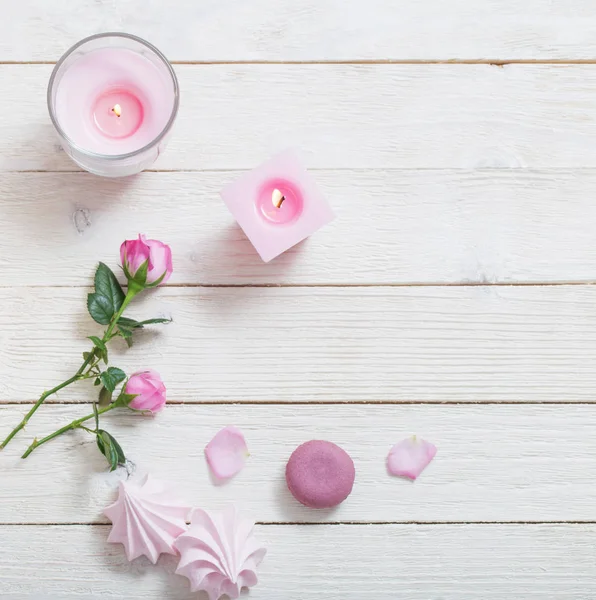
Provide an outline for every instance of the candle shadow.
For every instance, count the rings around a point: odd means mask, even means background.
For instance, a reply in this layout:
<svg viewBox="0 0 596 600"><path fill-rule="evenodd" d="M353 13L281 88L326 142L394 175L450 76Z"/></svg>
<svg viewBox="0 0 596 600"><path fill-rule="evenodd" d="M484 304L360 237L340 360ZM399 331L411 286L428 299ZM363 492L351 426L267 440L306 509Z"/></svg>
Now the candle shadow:
<svg viewBox="0 0 596 600"><path fill-rule="evenodd" d="M55 130L52 124L44 119L44 122L23 123L17 120L13 123L6 124L0 128L0 134L4 140L14 140L10 152L5 152L0 158L0 163L4 171L72 171L78 169L61 147Z"/></svg>
<svg viewBox="0 0 596 600"><path fill-rule="evenodd" d="M229 285L275 285L287 283L291 276L300 266L307 239L267 263L263 261L243 231L237 223L233 222L222 227L211 238L207 237L194 249L193 258L198 267L198 281L212 284Z"/></svg>
<svg viewBox="0 0 596 600"><path fill-rule="evenodd" d="M55 172L26 174L29 179L29 184L19 186L15 184L9 189L11 202L22 209L11 213L11 220L23 233L23 245L27 242L27 237L37 239L40 233L65 231L65 219L71 222L76 234L84 235L91 226L95 213L105 209L106 203L118 203L136 182L137 175L119 179L107 179L85 172Z"/></svg>

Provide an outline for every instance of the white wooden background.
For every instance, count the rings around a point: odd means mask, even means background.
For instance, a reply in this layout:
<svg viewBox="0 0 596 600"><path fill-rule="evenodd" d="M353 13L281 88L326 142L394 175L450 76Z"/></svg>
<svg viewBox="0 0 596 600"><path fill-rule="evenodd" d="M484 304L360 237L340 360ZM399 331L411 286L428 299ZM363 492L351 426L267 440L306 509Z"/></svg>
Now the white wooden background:
<svg viewBox="0 0 596 600"><path fill-rule="evenodd" d="M163 374L172 404L154 420L116 413L106 419L138 469L176 481L192 502L212 510L234 501L259 522L258 534L270 547L252 600L587 600L596 597L596 301L596 43L596 13L591 0L425 0L175 0L0 0L0 434L11 428L43 389L71 374L88 335L96 332L83 301L97 260L116 266L119 243L140 231L172 243L176 271L169 285L133 307L133 313L172 316L173 324L145 335L130 352L119 346L114 356L124 368L153 367ZM154 567L142 558L129 565L120 546L107 545L108 524L102 513L126 472L108 474L92 440L81 432L61 438L22 462L18 457L30 440L87 411L92 391L83 386L57 395L0 457L0 599L5 600L142 599L191 600L186 580L173 574L175 560L165 557ZM124 30L150 39L175 62L182 89L181 111L171 145L151 172L122 181L102 180L77 170L58 147L46 112L45 89L54 61L80 37L106 30ZM219 188L245 170L287 146L297 146L337 212L339 219L301 246L263 265L218 198ZM284 486L284 464L295 445L310 438L327 438L344 446L356 461L357 479L353 494L338 510L314 512L295 503ZM212 486L202 449L217 429L230 423L243 428L252 454L245 470L227 486ZM438 444L438 457L415 484L386 476L383 459L392 444L414 432Z"/></svg>

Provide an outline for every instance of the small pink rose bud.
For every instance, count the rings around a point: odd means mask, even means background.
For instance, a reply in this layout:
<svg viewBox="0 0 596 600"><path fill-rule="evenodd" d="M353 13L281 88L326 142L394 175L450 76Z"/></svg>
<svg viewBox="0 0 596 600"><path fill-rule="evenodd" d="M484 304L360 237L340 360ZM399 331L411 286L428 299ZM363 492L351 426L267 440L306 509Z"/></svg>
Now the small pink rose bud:
<svg viewBox="0 0 596 600"><path fill-rule="evenodd" d="M126 394L135 395L137 396L128 404L129 408L141 411L149 411L153 413L161 411L164 407L166 403L166 389L158 373L152 369L135 373L129 378L124 390Z"/></svg>
<svg viewBox="0 0 596 600"><path fill-rule="evenodd" d="M165 283L170 277L173 271L171 250L169 246L157 240L147 240L144 235L139 235L138 239L125 241L121 246L120 251L122 265L127 278L148 287ZM145 280L139 270L147 262L147 274Z"/></svg>

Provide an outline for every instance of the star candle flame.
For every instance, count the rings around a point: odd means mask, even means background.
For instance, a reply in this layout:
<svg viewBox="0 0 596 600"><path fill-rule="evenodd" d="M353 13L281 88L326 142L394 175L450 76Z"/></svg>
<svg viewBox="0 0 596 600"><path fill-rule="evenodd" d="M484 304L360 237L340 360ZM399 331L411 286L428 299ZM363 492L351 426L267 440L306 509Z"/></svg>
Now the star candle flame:
<svg viewBox="0 0 596 600"><path fill-rule="evenodd" d="M275 207L275 208L279 209L284 201L285 201L285 197L280 190L276 189L274 189L272 195L272 203Z"/></svg>
<svg viewBox="0 0 596 600"><path fill-rule="evenodd" d="M120 117L122 112L121 107L119 104L117 104L110 110L118 117Z"/></svg>

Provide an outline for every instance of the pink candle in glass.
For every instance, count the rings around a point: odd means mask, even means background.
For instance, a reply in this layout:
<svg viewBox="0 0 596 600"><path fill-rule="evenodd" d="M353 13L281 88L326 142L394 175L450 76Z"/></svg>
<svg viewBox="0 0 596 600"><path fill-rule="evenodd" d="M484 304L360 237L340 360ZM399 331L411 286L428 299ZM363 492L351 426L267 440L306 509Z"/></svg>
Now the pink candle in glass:
<svg viewBox="0 0 596 600"><path fill-rule="evenodd" d="M158 50L143 40L127 34L110 33L96 35L81 41L67 52L55 67L48 89L48 104L52 120L63 142L64 148L78 165L96 174L113 177L136 173L151 165L163 149L177 113L179 97L177 80L171 65Z"/></svg>
<svg viewBox="0 0 596 600"><path fill-rule="evenodd" d="M228 185L221 193L223 200L263 260L267 262L298 243L334 219L334 213L311 176L306 170L293 151L287 151L274 157Z"/></svg>

